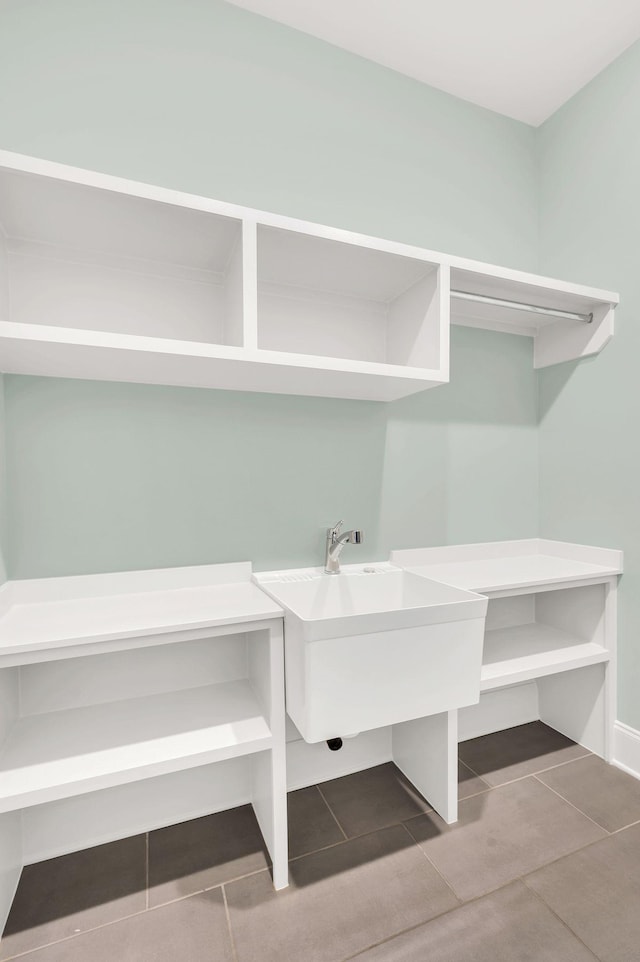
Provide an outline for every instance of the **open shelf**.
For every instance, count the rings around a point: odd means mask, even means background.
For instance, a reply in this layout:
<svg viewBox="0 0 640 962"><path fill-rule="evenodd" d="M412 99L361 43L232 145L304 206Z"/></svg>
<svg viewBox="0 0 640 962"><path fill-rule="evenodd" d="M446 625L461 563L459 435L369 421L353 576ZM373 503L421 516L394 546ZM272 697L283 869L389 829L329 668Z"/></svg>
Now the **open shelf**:
<svg viewBox="0 0 640 962"><path fill-rule="evenodd" d="M267 350L347 359L439 371L442 362L441 349L445 332L441 332L440 288L438 265L426 260L397 254L379 247L363 246L277 228L258 226L258 346Z"/></svg>
<svg viewBox="0 0 640 962"><path fill-rule="evenodd" d="M585 641L563 630L544 624L537 622L486 631L481 674L481 691L486 691L573 669L608 661L610 657L610 652L598 643Z"/></svg>
<svg viewBox="0 0 640 962"><path fill-rule="evenodd" d="M242 220L25 172L5 169L0 171L0 241L4 250L0 262L6 276L8 303L0 315L16 324L37 325L238 346L243 344Z"/></svg>
<svg viewBox="0 0 640 962"><path fill-rule="evenodd" d="M163 774L269 749L272 744L271 731L248 681L242 680L82 707L22 716L15 721L0 757L0 813Z"/></svg>

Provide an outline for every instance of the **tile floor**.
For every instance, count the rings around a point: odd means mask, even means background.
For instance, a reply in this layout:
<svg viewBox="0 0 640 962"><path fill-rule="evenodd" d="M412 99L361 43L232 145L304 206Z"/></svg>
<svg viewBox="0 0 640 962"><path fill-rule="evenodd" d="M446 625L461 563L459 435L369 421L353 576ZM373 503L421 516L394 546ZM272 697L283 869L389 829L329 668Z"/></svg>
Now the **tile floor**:
<svg viewBox="0 0 640 962"><path fill-rule="evenodd" d="M268 857L249 805L25 868L0 950L0 961L19 957L25 962L342 962L353 958L369 962L640 962L640 782L613 768L538 722L463 743L460 747L460 821L448 827L391 763L290 794L291 856L289 889L277 894L272 891Z"/></svg>

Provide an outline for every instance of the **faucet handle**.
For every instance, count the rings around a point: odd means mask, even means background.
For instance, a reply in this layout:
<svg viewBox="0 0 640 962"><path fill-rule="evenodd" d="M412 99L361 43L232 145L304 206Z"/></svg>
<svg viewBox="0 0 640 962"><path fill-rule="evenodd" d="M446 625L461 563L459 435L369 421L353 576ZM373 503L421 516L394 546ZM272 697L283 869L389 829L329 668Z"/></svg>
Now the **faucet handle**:
<svg viewBox="0 0 640 962"><path fill-rule="evenodd" d="M345 520L339 520L333 527L329 528L327 533L330 538L335 538L339 533Z"/></svg>

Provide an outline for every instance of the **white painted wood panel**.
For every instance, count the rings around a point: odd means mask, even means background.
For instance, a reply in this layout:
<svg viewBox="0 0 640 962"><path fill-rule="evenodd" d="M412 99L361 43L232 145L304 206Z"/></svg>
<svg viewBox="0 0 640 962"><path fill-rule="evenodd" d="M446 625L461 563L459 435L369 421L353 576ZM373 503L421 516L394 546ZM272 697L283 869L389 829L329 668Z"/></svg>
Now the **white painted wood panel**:
<svg viewBox="0 0 640 962"><path fill-rule="evenodd" d="M27 665L20 668L21 710L23 715L38 714L178 691L244 679L248 677L247 634L238 634L181 642L177 651L175 645L159 645L79 658L70 658Z"/></svg>
<svg viewBox="0 0 640 962"><path fill-rule="evenodd" d="M502 688L481 693L479 704L461 709L458 714L459 741L464 741L540 719L538 689L536 682L531 682Z"/></svg>
<svg viewBox="0 0 640 962"><path fill-rule="evenodd" d="M0 812L13 810L85 792L270 748L272 743L271 732L248 683L240 681L80 708L22 717L13 726L0 759Z"/></svg>
<svg viewBox="0 0 640 962"><path fill-rule="evenodd" d="M191 276L173 276L170 270L148 273L138 261L122 267L41 255L30 250L9 255L11 294L11 319L14 323L40 325L164 338L179 338L185 341L225 344L227 340L225 275L193 271Z"/></svg>

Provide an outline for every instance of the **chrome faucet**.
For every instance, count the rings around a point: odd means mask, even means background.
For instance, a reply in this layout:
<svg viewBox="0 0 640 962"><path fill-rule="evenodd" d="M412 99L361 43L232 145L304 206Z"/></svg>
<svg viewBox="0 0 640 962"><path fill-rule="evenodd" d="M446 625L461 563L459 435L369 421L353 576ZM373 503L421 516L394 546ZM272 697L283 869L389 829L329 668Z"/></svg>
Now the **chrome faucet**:
<svg viewBox="0 0 640 962"><path fill-rule="evenodd" d="M356 529L341 533L341 529L344 522L341 520L334 527L327 529L325 564L324 571L328 574L336 574L340 572L339 556L345 544L361 544L364 539L363 531Z"/></svg>

